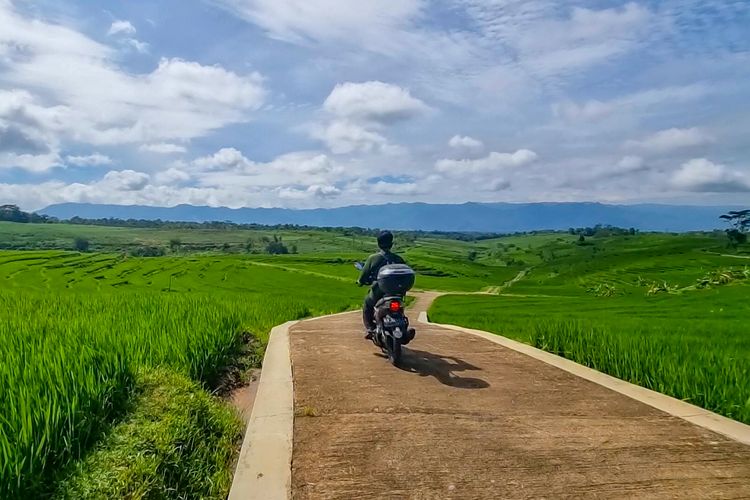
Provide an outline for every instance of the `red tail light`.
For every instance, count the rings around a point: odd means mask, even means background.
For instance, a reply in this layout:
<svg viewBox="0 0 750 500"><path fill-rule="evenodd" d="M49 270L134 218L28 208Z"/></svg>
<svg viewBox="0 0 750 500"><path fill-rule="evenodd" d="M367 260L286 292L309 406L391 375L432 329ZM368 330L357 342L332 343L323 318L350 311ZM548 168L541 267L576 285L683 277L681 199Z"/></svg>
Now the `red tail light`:
<svg viewBox="0 0 750 500"><path fill-rule="evenodd" d="M401 302L394 300L390 302L390 310L395 313L401 311L402 307L402 306Z"/></svg>

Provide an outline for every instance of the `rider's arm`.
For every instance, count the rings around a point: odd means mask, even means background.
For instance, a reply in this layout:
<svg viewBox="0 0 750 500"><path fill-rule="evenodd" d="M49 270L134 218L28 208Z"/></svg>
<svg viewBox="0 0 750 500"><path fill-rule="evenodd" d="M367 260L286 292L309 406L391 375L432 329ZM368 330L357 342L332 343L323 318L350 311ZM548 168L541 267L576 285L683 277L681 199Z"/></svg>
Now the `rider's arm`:
<svg viewBox="0 0 750 500"><path fill-rule="evenodd" d="M370 285L372 282L372 271L375 259L375 255L368 257L361 272L358 282L361 285Z"/></svg>

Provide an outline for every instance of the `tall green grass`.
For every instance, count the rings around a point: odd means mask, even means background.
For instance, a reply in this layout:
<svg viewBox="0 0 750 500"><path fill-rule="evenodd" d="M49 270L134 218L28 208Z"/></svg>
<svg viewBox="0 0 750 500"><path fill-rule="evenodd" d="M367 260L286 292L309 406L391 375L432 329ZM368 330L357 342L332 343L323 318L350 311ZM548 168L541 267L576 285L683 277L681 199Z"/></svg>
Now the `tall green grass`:
<svg viewBox="0 0 750 500"><path fill-rule="evenodd" d="M635 384L663 393L740 421L750 423L750 372L747 355L711 348L701 336L712 335L717 342L724 336L739 333L705 322L689 325L668 326L664 324L651 325L628 322L618 325L603 325L587 321L539 321L531 327L529 342L534 346Z"/></svg>
<svg viewBox="0 0 750 500"><path fill-rule="evenodd" d="M48 482L50 473L72 458L80 457L123 407L131 390L136 369L145 366L168 366L210 386L238 348L243 325L267 328L286 319L301 317L309 312L305 304L276 298L273 308L239 298L175 296L151 294L116 296L59 296L1 293L0 309L6 312L0 321L0 358L4 360L0 368L0 488L6 486L11 490L0 490L0 497L9 496L12 490L34 494Z"/></svg>
<svg viewBox="0 0 750 500"><path fill-rule="evenodd" d="M38 498L50 493L63 470L74 461L82 459L119 419L126 417L139 372L160 366L182 374L211 389L241 347L243 332L249 332L262 341L273 325L311 315L341 311L360 303L361 290L342 281L249 264L241 259L200 257L189 259L119 259L104 255L79 256L57 252L0 253L0 277L5 285L0 297L0 498ZM116 288L111 284L125 281L129 282Z"/></svg>

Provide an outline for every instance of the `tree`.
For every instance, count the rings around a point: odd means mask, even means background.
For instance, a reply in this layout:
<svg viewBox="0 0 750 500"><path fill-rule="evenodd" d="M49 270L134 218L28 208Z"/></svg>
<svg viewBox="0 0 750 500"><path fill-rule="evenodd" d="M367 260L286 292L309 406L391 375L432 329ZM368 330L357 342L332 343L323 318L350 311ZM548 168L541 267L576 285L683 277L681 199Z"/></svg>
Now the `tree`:
<svg viewBox="0 0 750 500"><path fill-rule="evenodd" d="M165 255L165 249L161 247L155 246L143 245L135 248L130 251L130 254L135 257L160 257Z"/></svg>
<svg viewBox="0 0 750 500"><path fill-rule="evenodd" d="M169 240L169 244L170 248L173 252L179 251L180 248L182 243L180 239L178 238L173 238Z"/></svg>
<svg viewBox="0 0 750 500"><path fill-rule="evenodd" d="M734 247L747 242L747 234L750 229L750 209L735 211L731 211L726 214L721 215L720 218L725 220L732 225L732 229L727 229L726 233L729 240L729 244Z"/></svg>
<svg viewBox="0 0 750 500"><path fill-rule="evenodd" d="M581 244L585 243L586 242L586 238L585 238L584 234L580 234L579 238L578 239L578 243Z"/></svg>
<svg viewBox="0 0 750 500"><path fill-rule="evenodd" d="M80 237L76 237L74 240L74 249L80 252L88 252L90 245L89 241L87 239Z"/></svg>
<svg viewBox="0 0 750 500"><path fill-rule="evenodd" d="M293 254L297 254L298 252L298 248L296 244L292 244L290 248L290 252Z"/></svg>
<svg viewBox="0 0 750 500"><path fill-rule="evenodd" d="M289 252L288 248L280 241L271 241L266 247L266 252L270 254L275 255L288 254Z"/></svg>

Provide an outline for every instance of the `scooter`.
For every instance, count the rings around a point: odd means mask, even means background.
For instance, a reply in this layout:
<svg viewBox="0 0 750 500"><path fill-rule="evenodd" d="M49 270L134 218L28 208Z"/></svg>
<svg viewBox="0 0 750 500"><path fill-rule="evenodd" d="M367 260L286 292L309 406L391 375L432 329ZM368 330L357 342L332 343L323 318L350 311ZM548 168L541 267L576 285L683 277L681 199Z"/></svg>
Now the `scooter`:
<svg viewBox="0 0 750 500"><path fill-rule="evenodd" d="M392 264L381 267L376 280L380 289L386 295L375 304L375 313L376 329L372 337L373 343L380 348L394 366L398 366L402 358L402 346L410 343L416 335L415 329L409 327L409 320L405 313L405 302L406 292L413 287L415 280L415 272L408 266L404 264ZM354 266L361 271L364 267L362 263L358 262Z"/></svg>

